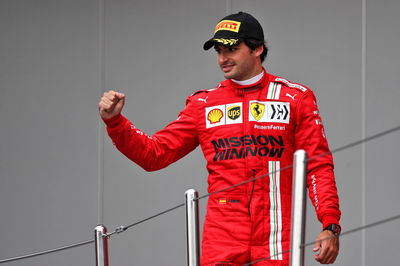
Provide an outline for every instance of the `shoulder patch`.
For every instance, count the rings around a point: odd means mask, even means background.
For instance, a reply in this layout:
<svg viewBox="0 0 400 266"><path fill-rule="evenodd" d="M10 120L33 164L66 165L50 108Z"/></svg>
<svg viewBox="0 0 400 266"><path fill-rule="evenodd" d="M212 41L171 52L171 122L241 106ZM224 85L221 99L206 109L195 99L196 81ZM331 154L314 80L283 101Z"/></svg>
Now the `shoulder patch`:
<svg viewBox="0 0 400 266"><path fill-rule="evenodd" d="M200 90L195 92L190 96L193 96L203 92L207 93L218 89L220 87L220 83L217 87L205 90Z"/></svg>
<svg viewBox="0 0 400 266"><path fill-rule="evenodd" d="M197 91L191 94L193 95L190 96L194 96L198 94L203 92L208 93L208 90L201 90Z"/></svg>
<svg viewBox="0 0 400 266"><path fill-rule="evenodd" d="M296 83L293 83L285 79L277 77L274 81L282 83L286 85L291 88L295 88L301 90L302 92L306 92L310 89L308 89L306 87Z"/></svg>
<svg viewBox="0 0 400 266"><path fill-rule="evenodd" d="M268 91L266 99L273 99L277 100L280 99L280 93L282 84L281 84L277 82L270 82L270 84L268 88Z"/></svg>

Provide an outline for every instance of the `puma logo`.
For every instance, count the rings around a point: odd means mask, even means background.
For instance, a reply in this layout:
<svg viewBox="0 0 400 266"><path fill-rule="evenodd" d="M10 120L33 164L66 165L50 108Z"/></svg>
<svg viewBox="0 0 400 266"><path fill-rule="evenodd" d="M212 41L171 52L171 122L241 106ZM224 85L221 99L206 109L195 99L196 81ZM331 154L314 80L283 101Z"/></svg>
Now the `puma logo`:
<svg viewBox="0 0 400 266"><path fill-rule="evenodd" d="M286 96L290 97L294 102L296 96L298 95L296 94L293 96L288 93L286 93Z"/></svg>
<svg viewBox="0 0 400 266"><path fill-rule="evenodd" d="M204 101L202 102L207 103L207 100L208 96L205 98L198 98L198 101Z"/></svg>

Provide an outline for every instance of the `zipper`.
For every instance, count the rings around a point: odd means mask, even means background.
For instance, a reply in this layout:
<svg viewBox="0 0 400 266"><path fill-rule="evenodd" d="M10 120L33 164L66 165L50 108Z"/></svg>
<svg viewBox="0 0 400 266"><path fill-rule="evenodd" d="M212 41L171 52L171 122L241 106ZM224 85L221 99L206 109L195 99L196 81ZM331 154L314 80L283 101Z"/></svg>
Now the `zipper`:
<svg viewBox="0 0 400 266"><path fill-rule="evenodd" d="M249 200L248 203L248 213L251 218L251 203L254 191L255 183L256 180L254 180L250 183L252 183L252 187ZM256 170L254 169L252 169L252 179L254 179L256 175Z"/></svg>

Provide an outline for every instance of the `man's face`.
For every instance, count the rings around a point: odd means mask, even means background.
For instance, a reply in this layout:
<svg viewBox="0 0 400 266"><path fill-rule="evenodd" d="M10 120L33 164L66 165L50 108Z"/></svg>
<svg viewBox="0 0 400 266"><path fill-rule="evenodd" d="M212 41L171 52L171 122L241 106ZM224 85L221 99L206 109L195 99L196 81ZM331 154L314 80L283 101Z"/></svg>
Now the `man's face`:
<svg viewBox="0 0 400 266"><path fill-rule="evenodd" d="M245 80L251 78L260 73L262 68L259 56L262 52L262 48L257 48L253 51L246 45L243 42L236 46L227 47L220 45L215 45L215 49L217 54L218 63L226 79Z"/></svg>

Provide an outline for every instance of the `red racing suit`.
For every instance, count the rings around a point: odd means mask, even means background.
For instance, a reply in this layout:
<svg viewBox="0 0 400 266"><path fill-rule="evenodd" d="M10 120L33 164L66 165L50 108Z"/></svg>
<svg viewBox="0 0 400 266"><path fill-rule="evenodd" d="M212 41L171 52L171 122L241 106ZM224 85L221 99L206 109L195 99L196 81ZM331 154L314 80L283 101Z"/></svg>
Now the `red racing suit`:
<svg viewBox="0 0 400 266"><path fill-rule="evenodd" d="M119 115L105 121L109 135L118 149L129 158L149 172L165 167L189 153L200 144L207 162L208 178L208 192L212 193L253 178L265 175L264 177L210 196L208 200L207 211L202 242L202 252L201 265L238 265L264 258L269 258L254 265L289 265L289 253L282 253L290 248L292 173L293 152L298 149L304 149L310 158L329 152L329 150L314 94L309 88L269 74L264 71L264 76L260 81L249 86L241 86L230 80L223 81L214 89L198 92L188 97L186 106L177 119L151 137L143 133L124 117ZM307 184L310 198L314 206L319 220L325 227L332 223L339 224L340 215L339 204L333 170L332 156L328 154L308 161Z"/></svg>

